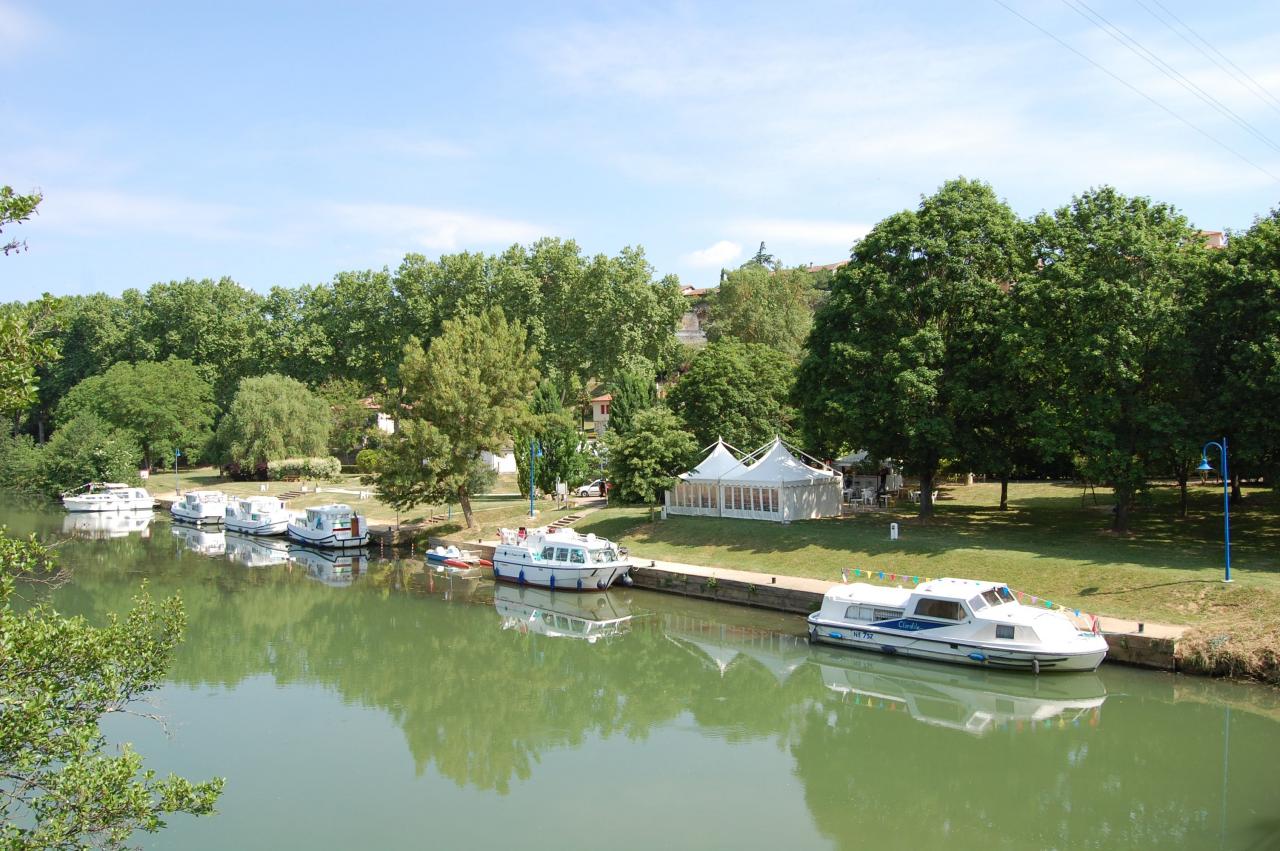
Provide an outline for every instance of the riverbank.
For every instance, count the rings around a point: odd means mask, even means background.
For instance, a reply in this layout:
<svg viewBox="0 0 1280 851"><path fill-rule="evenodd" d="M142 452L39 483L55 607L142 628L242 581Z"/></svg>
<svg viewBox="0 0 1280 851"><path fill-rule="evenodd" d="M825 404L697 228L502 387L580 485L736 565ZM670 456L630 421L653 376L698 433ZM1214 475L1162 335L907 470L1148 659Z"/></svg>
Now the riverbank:
<svg viewBox="0 0 1280 851"><path fill-rule="evenodd" d="M1177 517L1175 488L1153 488L1146 506L1135 514L1133 534L1119 537L1108 531L1108 494L1082 496L1079 486L1035 482L1010 486L1010 511L998 512L998 485L944 486L936 518L923 525L904 506L837 519L782 525L725 519L680 517L650 523L645 508L610 508L592 514L574 527L625 543L640 565L650 560L836 582L844 569L928 577L967 576L996 579L1065 607L1133 623L1183 625L1188 628L1177 644L1177 670L1254 679L1280 685L1280 513L1274 493L1254 489L1232 512L1234 583L1222 583L1220 490L1199 486L1191 492L1188 518ZM900 540L889 541L889 522L899 523Z"/></svg>

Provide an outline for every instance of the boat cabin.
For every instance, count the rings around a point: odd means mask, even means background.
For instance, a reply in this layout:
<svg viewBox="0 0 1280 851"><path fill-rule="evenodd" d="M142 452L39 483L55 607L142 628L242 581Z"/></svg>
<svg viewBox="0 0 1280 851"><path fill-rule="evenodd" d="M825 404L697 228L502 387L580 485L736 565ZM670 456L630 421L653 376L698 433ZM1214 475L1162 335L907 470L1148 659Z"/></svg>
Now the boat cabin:
<svg viewBox="0 0 1280 851"><path fill-rule="evenodd" d="M306 528L320 532L349 533L355 537L360 536L359 519L348 505L342 504L333 504L307 508L304 525Z"/></svg>

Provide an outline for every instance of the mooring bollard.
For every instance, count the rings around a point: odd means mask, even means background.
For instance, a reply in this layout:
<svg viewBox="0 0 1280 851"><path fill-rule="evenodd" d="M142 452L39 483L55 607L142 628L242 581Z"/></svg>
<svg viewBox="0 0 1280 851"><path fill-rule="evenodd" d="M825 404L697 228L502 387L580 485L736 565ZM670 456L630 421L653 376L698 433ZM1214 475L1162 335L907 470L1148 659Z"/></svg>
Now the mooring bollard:
<svg viewBox="0 0 1280 851"><path fill-rule="evenodd" d="M899 534L899 530L898 523L894 522L889 524L890 536L890 540L894 541L898 540Z"/></svg>

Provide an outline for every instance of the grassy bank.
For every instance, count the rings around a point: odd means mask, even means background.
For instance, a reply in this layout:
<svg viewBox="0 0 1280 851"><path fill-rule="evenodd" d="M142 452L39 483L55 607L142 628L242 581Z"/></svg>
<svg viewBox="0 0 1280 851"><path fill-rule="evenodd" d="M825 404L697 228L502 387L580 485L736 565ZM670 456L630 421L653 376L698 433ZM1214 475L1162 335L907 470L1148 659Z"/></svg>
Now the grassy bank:
<svg viewBox="0 0 1280 851"><path fill-rule="evenodd" d="M836 519L782 525L755 521L681 517L650 523L647 508L613 508L593 514L576 528L624 541L637 557L837 580L843 567L934 577L949 576L1000 579L1020 590L1084 611L1146 621L1193 625L1180 650L1185 665L1218 673L1243 674L1280 683L1280 500L1270 491L1246 490L1244 500L1232 508L1233 584L1224 585L1221 487L1193 486L1187 518L1178 517L1178 492L1174 486L1155 487L1133 518L1133 532L1123 537L1110 533L1110 493L1084 493L1079 486L1049 483L1012 484L1009 512L998 511L999 485L944 486L934 519L922 524L908 505ZM900 541L889 541L888 523L900 523Z"/></svg>

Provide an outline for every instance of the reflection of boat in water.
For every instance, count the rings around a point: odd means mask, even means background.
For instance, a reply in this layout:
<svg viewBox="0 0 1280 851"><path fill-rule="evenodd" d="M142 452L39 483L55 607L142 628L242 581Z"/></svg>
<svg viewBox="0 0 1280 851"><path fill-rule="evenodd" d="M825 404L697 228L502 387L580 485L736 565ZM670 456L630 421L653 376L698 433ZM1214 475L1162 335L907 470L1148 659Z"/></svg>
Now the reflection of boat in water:
<svg viewBox="0 0 1280 851"><path fill-rule="evenodd" d="M333 586L344 587L350 585L356 576L367 571L368 560L364 550L322 550L291 543L288 550L288 559L306 568L309 577Z"/></svg>
<svg viewBox="0 0 1280 851"><path fill-rule="evenodd" d="M289 561L289 545L284 540L227 532L225 536L226 544L226 554L230 560L248 567L263 567L284 564Z"/></svg>
<svg viewBox="0 0 1280 851"><path fill-rule="evenodd" d="M1097 674L1085 673L1063 678L1029 678L1012 673L943 666L909 660L888 660L878 657L815 648L811 663L819 665L826 688L840 695L843 703L892 711L904 711L920 722L982 736L996 729L1096 725L1107 692Z"/></svg>
<svg viewBox="0 0 1280 851"><path fill-rule="evenodd" d="M494 605L502 620L502 628L535 633L553 637L566 637L586 639L589 643L626 632L632 617L628 606L604 592L586 593L557 591L529 586L513 586L497 584L494 589Z"/></svg>
<svg viewBox="0 0 1280 851"><path fill-rule="evenodd" d="M62 531L75 537L93 539L107 539L124 537L133 533L140 533L145 537L149 535L149 525L154 518L154 511L149 509L137 511L83 512L70 513L64 516Z"/></svg>
<svg viewBox="0 0 1280 851"><path fill-rule="evenodd" d="M220 528L211 528L174 524L171 528L173 536L181 541L184 547L189 550L205 556L222 556L226 550L226 535Z"/></svg>

